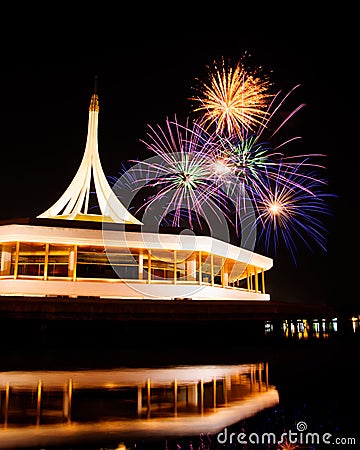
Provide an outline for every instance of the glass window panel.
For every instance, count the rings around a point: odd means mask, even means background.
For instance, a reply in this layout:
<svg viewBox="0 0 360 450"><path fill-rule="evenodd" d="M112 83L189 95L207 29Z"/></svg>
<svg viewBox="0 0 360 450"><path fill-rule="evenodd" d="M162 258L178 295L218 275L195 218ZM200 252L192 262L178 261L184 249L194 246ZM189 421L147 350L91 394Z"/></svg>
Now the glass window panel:
<svg viewBox="0 0 360 450"><path fill-rule="evenodd" d="M151 259L151 271L152 279L160 281L163 280L173 280L174 278L174 262L170 263L168 262L155 259Z"/></svg>
<svg viewBox="0 0 360 450"><path fill-rule="evenodd" d="M223 262L223 258L219 256L215 255L213 255L213 270L214 280L214 284L221 285L222 285L221 273L222 271Z"/></svg>
<svg viewBox="0 0 360 450"><path fill-rule="evenodd" d="M174 261L174 252L171 250L163 250L151 249L149 251L151 255L152 261L156 261L156 260L168 263L173 263Z"/></svg>
<svg viewBox="0 0 360 450"><path fill-rule="evenodd" d="M191 282L197 282L199 279L199 253L191 251L177 251L176 256L176 260L177 262L176 267L177 275L177 279L180 283L182 281Z"/></svg>
<svg viewBox="0 0 360 450"><path fill-rule="evenodd" d="M8 275L13 274L12 261L12 255L14 255L16 250L16 245L13 243L3 243L5 244L0 244L0 276L4 276Z"/></svg>
<svg viewBox="0 0 360 450"><path fill-rule="evenodd" d="M45 244L29 243L20 243L19 255L18 264L18 275L29 276L44 276L45 256ZM13 265L15 262L15 252L13 258Z"/></svg>
<svg viewBox="0 0 360 450"><path fill-rule="evenodd" d="M118 278L123 279L139 279L139 255L137 249L112 249L106 253L111 266Z"/></svg>
<svg viewBox="0 0 360 450"><path fill-rule="evenodd" d="M73 247L66 245L55 245L51 244L49 247L48 264L48 277L69 277L69 267L70 253Z"/></svg>
<svg viewBox="0 0 360 450"><path fill-rule="evenodd" d="M205 283L211 283L211 258L209 254L206 254L202 253L201 256L201 268L202 282Z"/></svg>
<svg viewBox="0 0 360 450"><path fill-rule="evenodd" d="M139 257L137 251L133 251L128 249L112 249L109 251L101 247L96 248L90 247L81 247L78 249L77 260L77 277L90 278L108 278L112 279L116 278L125 279L138 279L139 276L138 271Z"/></svg>

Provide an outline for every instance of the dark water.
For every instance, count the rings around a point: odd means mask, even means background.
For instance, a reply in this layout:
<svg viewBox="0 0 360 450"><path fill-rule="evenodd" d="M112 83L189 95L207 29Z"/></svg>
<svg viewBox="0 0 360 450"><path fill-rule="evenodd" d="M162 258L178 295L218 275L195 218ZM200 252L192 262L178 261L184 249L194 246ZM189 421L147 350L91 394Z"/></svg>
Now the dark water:
<svg viewBox="0 0 360 450"><path fill-rule="evenodd" d="M263 339L256 339L239 332L217 334L219 330L210 327L212 338L207 345L206 339L174 339L167 333L159 340L144 339L131 346L128 339L114 343L92 340L99 343L85 346L81 337L61 340L47 340L43 343L4 341L0 361L0 448L57 449L190 449L277 449L306 448L327 449L360 448L359 373L360 334L357 321L347 324L346 332L335 323L316 323L310 331L301 321L282 324L282 335L274 333L273 323L266 324Z"/></svg>

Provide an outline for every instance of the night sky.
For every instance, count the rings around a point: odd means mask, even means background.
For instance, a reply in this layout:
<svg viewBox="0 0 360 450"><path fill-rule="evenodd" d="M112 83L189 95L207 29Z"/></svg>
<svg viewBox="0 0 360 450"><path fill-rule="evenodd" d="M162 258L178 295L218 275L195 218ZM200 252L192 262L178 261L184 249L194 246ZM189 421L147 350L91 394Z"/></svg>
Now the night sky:
<svg viewBox="0 0 360 450"><path fill-rule="evenodd" d="M18 47L4 48L0 77L2 89L1 124L1 200L0 219L20 217L35 217L51 206L66 189L76 172L85 149L89 105L96 75L100 107L98 140L101 162L106 175L115 176L125 161L151 156L140 141L145 138L148 124L163 124L166 118L189 116L195 80L204 76L208 65L222 57L238 62L246 50L256 65L261 65L269 72L278 89L287 90L301 83L296 99L307 104L293 125L294 133L302 135L301 148L302 153L326 153L328 191L337 196L330 200L333 216L326 219L328 234L328 250L299 248L296 266L285 249L280 249L274 260L274 267L267 275L267 289L274 300L327 303L341 305L356 304L354 278L356 268L350 258L359 239L354 214L358 155L359 150L356 140L354 91L356 87L351 56L354 51L353 31L349 29L340 35L336 32L335 23L331 22L321 28L305 23L276 34L260 26L250 34L239 27L223 30L216 28L206 33L206 26L190 30L168 24L162 28L151 25L133 28L131 37L119 28L109 39L87 34L77 41L57 39L46 43L46 35L29 41L25 36Z"/></svg>

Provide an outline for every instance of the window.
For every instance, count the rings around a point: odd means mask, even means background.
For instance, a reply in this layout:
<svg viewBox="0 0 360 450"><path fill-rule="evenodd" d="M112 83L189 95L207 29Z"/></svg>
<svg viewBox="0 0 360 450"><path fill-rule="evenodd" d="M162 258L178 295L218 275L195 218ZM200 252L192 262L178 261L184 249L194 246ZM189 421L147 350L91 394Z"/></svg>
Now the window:
<svg viewBox="0 0 360 450"><path fill-rule="evenodd" d="M20 243L18 263L18 276L42 277L44 276L45 258L45 244L29 243ZM15 266L16 252L14 251L12 255L12 262L11 273L14 274Z"/></svg>
<svg viewBox="0 0 360 450"><path fill-rule="evenodd" d="M105 249L100 247L84 247L78 247L77 260L77 277L81 278L128 279L138 279L138 271L139 259L138 254L127 249L113 249L105 251Z"/></svg>
<svg viewBox="0 0 360 450"><path fill-rule="evenodd" d="M54 245L50 244L49 248L48 263L48 271L47 273L48 277L66 277L70 276L69 272L70 254L72 247L64 245Z"/></svg>

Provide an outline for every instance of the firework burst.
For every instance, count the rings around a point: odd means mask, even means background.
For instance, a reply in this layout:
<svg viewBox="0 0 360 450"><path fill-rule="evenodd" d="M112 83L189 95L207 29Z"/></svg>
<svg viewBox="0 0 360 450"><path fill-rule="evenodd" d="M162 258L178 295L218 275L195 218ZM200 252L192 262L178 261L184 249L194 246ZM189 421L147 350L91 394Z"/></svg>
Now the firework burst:
<svg viewBox="0 0 360 450"><path fill-rule="evenodd" d="M133 169L132 181L134 188L145 187L152 189L152 195L145 199L137 212L140 213L151 206L156 206L162 210L156 212L161 217L172 216L172 226L179 226L185 215L191 227L195 218L199 225L202 219L206 218L210 210L217 215L222 214L221 209L226 202L226 196L213 181L221 176L218 165L214 161L214 137L206 132L197 122L190 123L188 118L185 125L181 125L175 116L174 120L167 119L164 127L158 125L154 127L150 126L147 135L147 139L141 141L156 156L145 161L131 161L136 164Z"/></svg>
<svg viewBox="0 0 360 450"><path fill-rule="evenodd" d="M258 229L258 240L263 239L267 250L276 252L281 240L290 252L296 264L296 244L300 239L310 250L314 242L326 251L326 228L322 219L331 212L326 200L333 195L324 192L323 188L326 181L318 177L317 173L309 172L305 169L304 173L302 163L295 166L288 167L280 165L277 170L277 177L263 177L263 183L254 194L257 216L256 225Z"/></svg>
<svg viewBox="0 0 360 450"><path fill-rule="evenodd" d="M249 131L253 130L261 124L263 120L268 114L268 105L272 95L269 91L271 84L267 77L261 78L255 71L252 73L246 69L244 64L241 60L233 67L223 59L219 63L214 62L212 67L208 67L209 72L208 77L208 81L204 82L199 79L199 95L190 99L201 105L192 110L194 112L202 112L202 122L204 127L210 128L215 124L217 133L230 135L237 134L242 136L244 131Z"/></svg>

